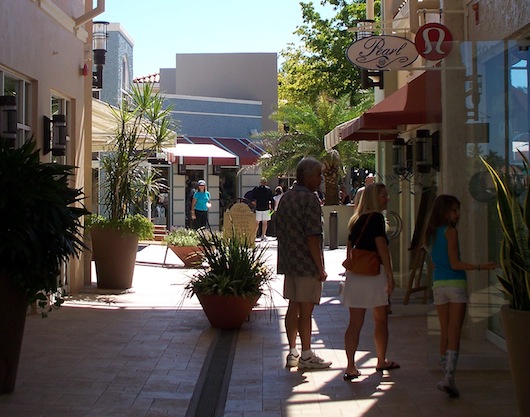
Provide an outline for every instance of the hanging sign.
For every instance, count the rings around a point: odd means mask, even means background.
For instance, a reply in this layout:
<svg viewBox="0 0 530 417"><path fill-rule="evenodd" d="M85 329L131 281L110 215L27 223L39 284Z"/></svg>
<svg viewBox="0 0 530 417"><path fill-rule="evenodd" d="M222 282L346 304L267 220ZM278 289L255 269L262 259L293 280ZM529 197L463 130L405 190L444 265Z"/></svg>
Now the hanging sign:
<svg viewBox="0 0 530 417"><path fill-rule="evenodd" d="M415 45L418 53L425 58L433 61L440 60L448 56L452 48L452 42L453 40L452 35L448 28L438 23L429 23L420 27L417 32L415 38Z"/></svg>
<svg viewBox="0 0 530 417"><path fill-rule="evenodd" d="M412 64L418 56L418 53L413 42L405 38L401 37L386 35L380 35L378 36L372 36L358 40L350 45L347 50L347 57L352 64L366 70L392 70L404 68Z"/></svg>

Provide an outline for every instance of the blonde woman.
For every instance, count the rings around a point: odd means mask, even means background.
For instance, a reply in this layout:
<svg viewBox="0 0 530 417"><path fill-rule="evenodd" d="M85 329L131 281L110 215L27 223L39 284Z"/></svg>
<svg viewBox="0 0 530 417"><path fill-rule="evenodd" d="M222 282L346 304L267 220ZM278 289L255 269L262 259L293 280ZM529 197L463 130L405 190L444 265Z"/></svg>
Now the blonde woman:
<svg viewBox="0 0 530 417"><path fill-rule="evenodd" d="M356 242L356 247L378 253L381 260L380 273L375 276L364 276L355 274L350 271L346 271L346 280L343 295L343 304L349 308L349 323L345 333L345 349L347 357L347 367L342 378L347 381L351 381L359 377L361 373L355 365L355 354L358 347L360 333L364 322L366 310L372 308L375 325L374 337L377 359L376 370L380 372L387 370L396 369L400 367L396 362L387 360L386 355L389 335L388 328L388 314L389 298L395 289L391 260L385 228L385 221L382 211L386 210L389 199L387 189L383 183L372 183L365 187L355 211L349 222L348 252Z"/></svg>

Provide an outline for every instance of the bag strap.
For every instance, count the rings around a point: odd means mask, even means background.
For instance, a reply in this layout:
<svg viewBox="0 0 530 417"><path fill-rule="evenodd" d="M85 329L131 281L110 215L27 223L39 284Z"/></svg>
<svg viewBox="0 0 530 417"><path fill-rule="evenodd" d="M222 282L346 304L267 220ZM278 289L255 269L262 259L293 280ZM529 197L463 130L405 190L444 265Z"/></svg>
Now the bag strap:
<svg viewBox="0 0 530 417"><path fill-rule="evenodd" d="M365 222L358 237L356 241L353 245L353 248L355 248L360 240L363 234L370 219L373 213L370 213Z"/></svg>

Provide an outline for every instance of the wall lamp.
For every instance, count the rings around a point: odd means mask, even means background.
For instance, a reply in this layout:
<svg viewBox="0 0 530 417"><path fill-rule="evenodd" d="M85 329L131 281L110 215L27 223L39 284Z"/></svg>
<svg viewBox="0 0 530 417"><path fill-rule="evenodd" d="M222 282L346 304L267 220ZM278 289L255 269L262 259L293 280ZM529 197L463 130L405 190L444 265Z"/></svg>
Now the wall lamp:
<svg viewBox="0 0 530 417"><path fill-rule="evenodd" d="M429 173L432 165L432 153L431 144L429 140L431 136L429 130L421 129L416 131L416 161L417 169L419 173Z"/></svg>
<svg viewBox="0 0 530 417"><path fill-rule="evenodd" d="M408 143L402 138L396 138L393 143L392 147L393 153L392 159L393 163L393 170L395 174L402 178L406 178L407 176L411 174L412 160L412 150L410 142Z"/></svg>
<svg viewBox="0 0 530 417"><path fill-rule="evenodd" d="M103 65L105 64L105 60L107 49L107 45L108 35L107 31L109 22L98 21L100 22L93 22L92 40L93 58L93 62L95 66L95 70L93 73L93 88L101 89L103 85Z"/></svg>
<svg viewBox="0 0 530 417"><path fill-rule="evenodd" d="M375 87L384 88L384 82L383 71L360 69L361 79L361 88L366 89ZM371 19L365 19L363 20L358 20L356 24L356 41L375 35L374 34L373 28L375 21Z"/></svg>
<svg viewBox="0 0 530 417"><path fill-rule="evenodd" d="M12 96L5 95L0 97L0 139L5 140L10 148L14 148L16 144L17 126L17 120L16 97Z"/></svg>
<svg viewBox="0 0 530 417"><path fill-rule="evenodd" d="M52 155L57 156L64 156L66 152L67 135L66 122L66 116L59 114L54 116L51 120L47 117L43 115L43 153L46 154L52 151Z"/></svg>

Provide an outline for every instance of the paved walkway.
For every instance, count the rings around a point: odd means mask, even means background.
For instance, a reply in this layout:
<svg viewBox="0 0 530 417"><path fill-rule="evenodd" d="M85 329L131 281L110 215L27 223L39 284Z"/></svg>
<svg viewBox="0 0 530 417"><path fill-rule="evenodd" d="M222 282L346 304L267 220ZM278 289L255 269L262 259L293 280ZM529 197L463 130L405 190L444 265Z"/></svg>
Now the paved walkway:
<svg viewBox="0 0 530 417"><path fill-rule="evenodd" d="M471 417L516 416L514 395L509 371L458 369L457 383L461 391L460 399L452 399L435 388L441 372L427 360L431 350L427 333L428 307L416 304L403 306L397 293L390 320L391 339L388 357L401 363L402 369L382 374L375 371L372 335L373 324L368 313L357 361L363 375L353 383L344 382L341 376L346 363L343 347L343 334L347 321L347 311L339 304L338 291L344 248L325 252L329 279L326 283L322 304L314 310L313 345L320 355L334 363L329 370L303 372L284 368L287 345L283 325L286 303L280 295L282 280L275 281L275 311L258 306L239 332L221 332L211 328L197 300L183 297L183 287L193 270L137 264L132 290L121 293L98 290L94 287L71 299L59 310L51 313L47 319L28 316L16 389L12 394L0 396L0 417L148 417L171 416L280 417L354 416L380 417L441 416ZM271 262L275 263L276 249L273 241L270 250ZM162 254L151 248L157 263Z"/></svg>

